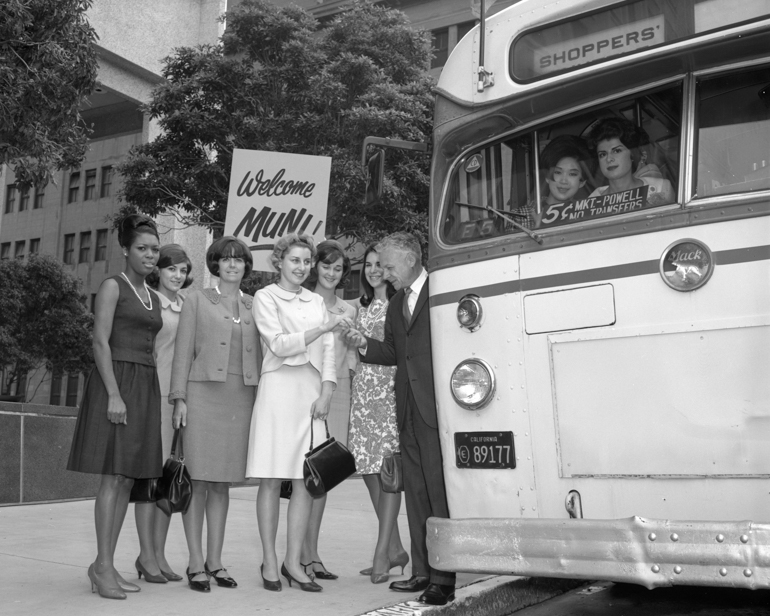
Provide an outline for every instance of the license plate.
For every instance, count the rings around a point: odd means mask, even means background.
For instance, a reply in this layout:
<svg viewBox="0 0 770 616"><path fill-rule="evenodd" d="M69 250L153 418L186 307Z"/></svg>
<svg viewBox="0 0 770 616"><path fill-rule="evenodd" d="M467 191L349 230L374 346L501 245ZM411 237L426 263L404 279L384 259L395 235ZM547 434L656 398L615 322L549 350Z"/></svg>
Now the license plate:
<svg viewBox="0 0 770 616"><path fill-rule="evenodd" d="M456 465L459 468L490 469L503 469L508 468L512 469L516 467L513 436L513 432L463 432L454 434L455 443Z"/></svg>

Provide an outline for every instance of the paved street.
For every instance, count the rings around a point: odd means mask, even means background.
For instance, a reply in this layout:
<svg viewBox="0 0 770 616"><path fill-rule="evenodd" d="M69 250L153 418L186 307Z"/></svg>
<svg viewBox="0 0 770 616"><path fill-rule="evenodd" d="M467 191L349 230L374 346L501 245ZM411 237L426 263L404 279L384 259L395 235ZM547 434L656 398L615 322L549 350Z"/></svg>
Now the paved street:
<svg viewBox="0 0 770 616"><path fill-rule="evenodd" d="M259 576L261 549L256 526L255 504L257 487L232 488L224 555L225 565L240 587L232 590L213 586L210 595L193 592L182 582L163 585L139 582L142 592L129 595L126 601L106 600L90 592L87 568L94 558L93 500L6 507L0 507L0 569L5 573L0 613L13 616L50 614L83 616L111 614L139 615L256 614L266 613L321 616L362 614L374 609L417 598L389 591L387 584L374 585L357 571L369 565L376 539L376 521L363 481L352 477L329 495L320 544L321 553L327 568L341 576L338 581L323 581L324 591L318 594L302 592L283 581L283 591L279 593L264 591ZM133 564L138 554L138 542L131 506L117 548L117 567L126 579L137 582ZM177 573L184 574L187 552L180 516L175 515L171 525L167 549L168 558ZM285 549L286 501L282 501L278 544L279 558ZM404 504L398 523L405 543L408 547L408 530ZM458 586L478 580L479 576L459 575ZM484 584L490 586L512 578L494 578ZM482 586L474 585L459 593L458 602L465 593Z"/></svg>

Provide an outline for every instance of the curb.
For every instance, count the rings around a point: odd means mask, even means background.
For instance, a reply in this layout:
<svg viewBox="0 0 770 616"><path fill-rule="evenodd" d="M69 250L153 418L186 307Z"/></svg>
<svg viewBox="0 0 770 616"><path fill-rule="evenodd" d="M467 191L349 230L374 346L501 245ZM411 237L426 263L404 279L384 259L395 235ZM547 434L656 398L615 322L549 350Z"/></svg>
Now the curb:
<svg viewBox="0 0 770 616"><path fill-rule="evenodd" d="M575 580L551 578L534 578L511 576L492 576L487 578L483 578L457 589L455 601L443 606L429 606L414 600L410 600L393 604L363 613L358 616L466 616L470 614L477 616L503 616L550 599L582 585L586 585L586 580Z"/></svg>

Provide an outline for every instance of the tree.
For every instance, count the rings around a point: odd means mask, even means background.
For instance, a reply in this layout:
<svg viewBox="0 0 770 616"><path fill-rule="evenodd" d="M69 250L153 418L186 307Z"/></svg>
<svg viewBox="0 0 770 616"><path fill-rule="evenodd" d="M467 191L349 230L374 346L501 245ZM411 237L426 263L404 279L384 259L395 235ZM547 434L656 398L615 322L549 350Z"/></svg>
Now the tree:
<svg viewBox="0 0 770 616"><path fill-rule="evenodd" d="M81 290L81 282L53 257L48 255L30 255L27 260L16 259L0 261L0 363L6 366L8 377L3 389L9 391L12 384L22 382L27 373L43 368L49 371L82 372L88 369L92 363L92 340L93 316L85 306L86 299Z"/></svg>
<svg viewBox="0 0 770 616"><path fill-rule="evenodd" d="M79 166L86 152L89 131L82 122L79 107L95 86L97 63L94 45L97 35L84 16L92 0L3 0L0 4L0 140L0 163L12 165L18 183L26 184L42 184L53 178L53 170Z"/></svg>
<svg viewBox="0 0 770 616"><path fill-rule="evenodd" d="M321 30L311 15L297 7L279 8L264 0L246 0L227 16L227 28L219 45L177 49L164 63L165 84L156 89L147 110L164 131L155 141L134 148L121 168L124 179L123 197L129 204L150 215L171 211L183 222L205 225L220 234L224 224L233 148L242 148L330 156L332 160L328 236L351 236L362 243L396 230L410 230L426 238L429 176L429 157L423 153L388 150L383 203L366 211L362 206L366 178L360 163L362 139L368 135L426 142L432 129L432 81L427 72L431 56L429 35L412 29L403 13L358 0Z"/></svg>

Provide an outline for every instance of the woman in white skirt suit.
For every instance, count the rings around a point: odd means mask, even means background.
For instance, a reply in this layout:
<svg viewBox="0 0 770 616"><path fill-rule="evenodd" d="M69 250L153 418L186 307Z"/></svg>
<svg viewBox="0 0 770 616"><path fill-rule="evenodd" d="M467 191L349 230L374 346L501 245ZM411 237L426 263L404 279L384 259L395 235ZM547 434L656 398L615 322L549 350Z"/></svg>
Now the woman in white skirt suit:
<svg viewBox="0 0 770 616"><path fill-rule="evenodd" d="M279 571L290 583L297 582L303 591L317 592L323 589L305 573L300 564L300 553L307 529L312 500L303 483L303 462L311 440L311 422L314 430L314 447L326 439L324 421L328 415L336 381L333 330L342 318L328 314L322 298L301 286L310 272L316 251L311 237L292 233L277 241L270 261L280 273L280 281L256 292L253 310L263 349L262 373L251 424L246 475L261 478L257 501L257 520L263 551L262 577L264 587L269 590L281 590ZM292 480L293 490L288 509L287 532L287 553L279 568L275 547L279 514L280 483L285 479Z"/></svg>

